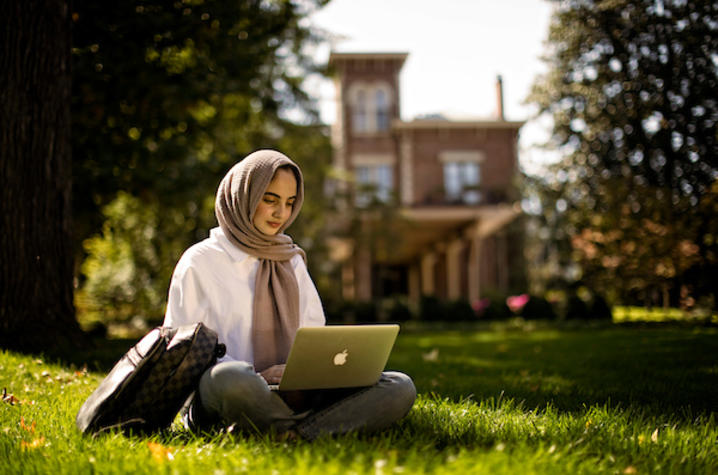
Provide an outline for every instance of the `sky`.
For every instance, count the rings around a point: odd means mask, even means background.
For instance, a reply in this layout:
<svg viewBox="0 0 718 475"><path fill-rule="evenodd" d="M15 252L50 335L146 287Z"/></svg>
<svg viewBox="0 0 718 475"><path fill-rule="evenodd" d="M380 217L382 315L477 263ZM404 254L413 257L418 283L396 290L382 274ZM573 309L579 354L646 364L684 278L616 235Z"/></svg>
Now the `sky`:
<svg viewBox="0 0 718 475"><path fill-rule="evenodd" d="M507 120L528 121L521 130L519 155L522 165L529 170L548 158L533 145L547 141L547 120L531 120L535 109L523 103L536 75L547 69L540 59L544 53L552 7L547 0L331 0L329 4L310 16L311 24L330 33L330 41L318 48L314 54L316 62L326 63L331 50L342 52L404 52L410 53L400 76L401 98L401 118L406 121L423 114L439 113L458 118L495 118L497 109L496 76L502 75L504 95L504 115ZM325 123L333 123L335 115L335 93L332 81L323 80L308 86L309 92L319 100L321 116Z"/></svg>

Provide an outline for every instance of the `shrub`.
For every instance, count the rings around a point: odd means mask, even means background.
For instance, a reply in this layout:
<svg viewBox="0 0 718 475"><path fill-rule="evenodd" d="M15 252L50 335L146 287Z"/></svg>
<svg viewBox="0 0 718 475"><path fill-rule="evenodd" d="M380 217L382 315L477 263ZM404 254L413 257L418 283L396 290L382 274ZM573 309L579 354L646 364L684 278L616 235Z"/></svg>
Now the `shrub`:
<svg viewBox="0 0 718 475"><path fill-rule="evenodd" d="M441 321L446 320L447 315L445 306L440 299L434 296L426 295L421 297L419 307L419 319L425 321Z"/></svg>
<svg viewBox="0 0 718 475"><path fill-rule="evenodd" d="M337 324L350 322L349 317L354 315L350 311L351 304L345 301L336 299L323 299L322 302L323 303L325 316L327 323Z"/></svg>
<svg viewBox="0 0 718 475"><path fill-rule="evenodd" d="M102 209L104 222L100 233L85 240L82 244L87 256L81 266L82 279L76 297L79 320L87 322L98 321L109 323L122 321L126 322L138 318L158 324L163 317L168 288L173 269L182 252L195 240L203 238L195 235L199 225L203 225L210 215L204 209L194 205L187 208L164 208L157 202L148 202L121 191L116 198Z"/></svg>
<svg viewBox="0 0 718 475"><path fill-rule="evenodd" d="M537 296L531 296L522 309L521 316L527 320L553 320L557 319L557 315L551 303L545 298Z"/></svg>
<svg viewBox="0 0 718 475"><path fill-rule="evenodd" d="M370 300L365 302L358 302L354 303L353 308L354 318L356 322L363 323L373 323L378 321L377 317L378 313L376 304Z"/></svg>
<svg viewBox="0 0 718 475"><path fill-rule="evenodd" d="M412 313L409 308L407 304L402 301L398 299L394 299L390 307L388 314L388 320L392 322L404 322L412 318Z"/></svg>
<svg viewBox="0 0 718 475"><path fill-rule="evenodd" d="M506 303L505 299L490 299L489 303L480 314L479 317L482 320L505 320L511 318L513 314L512 313Z"/></svg>
<svg viewBox="0 0 718 475"><path fill-rule="evenodd" d="M453 300L446 303L445 308L446 320L453 321L471 321L476 320L476 315L473 309L467 300L461 299Z"/></svg>
<svg viewBox="0 0 718 475"><path fill-rule="evenodd" d="M588 314L591 319L612 321L612 312L611 308L603 297L599 295L595 295L591 303Z"/></svg>
<svg viewBox="0 0 718 475"><path fill-rule="evenodd" d="M589 313L588 308L586 304L577 294L572 294L567 297L566 307L565 320L585 320L589 318Z"/></svg>

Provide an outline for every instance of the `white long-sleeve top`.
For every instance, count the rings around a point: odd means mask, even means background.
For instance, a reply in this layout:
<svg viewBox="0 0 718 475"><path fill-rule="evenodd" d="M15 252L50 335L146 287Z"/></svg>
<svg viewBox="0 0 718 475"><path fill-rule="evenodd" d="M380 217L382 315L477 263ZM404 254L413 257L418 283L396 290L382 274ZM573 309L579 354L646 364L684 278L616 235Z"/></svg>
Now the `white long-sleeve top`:
<svg viewBox="0 0 718 475"><path fill-rule="evenodd" d="M209 237L186 250L176 265L170 285L167 308L164 321L164 326L180 326L200 321L218 333L219 342L224 343L227 349L226 355L219 361L232 360L246 361L253 364L253 352L251 335L255 281L259 260L233 245L224 234L220 227L211 230ZM299 288L299 326L321 326L325 324L325 318L320 298L301 256L296 254L291 260Z"/></svg>

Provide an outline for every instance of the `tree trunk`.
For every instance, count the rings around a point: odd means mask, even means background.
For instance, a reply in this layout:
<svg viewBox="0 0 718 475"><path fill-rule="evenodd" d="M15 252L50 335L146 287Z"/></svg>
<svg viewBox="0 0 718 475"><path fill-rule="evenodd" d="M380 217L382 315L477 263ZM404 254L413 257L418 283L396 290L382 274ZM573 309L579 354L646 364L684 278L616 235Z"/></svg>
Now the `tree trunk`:
<svg viewBox="0 0 718 475"><path fill-rule="evenodd" d="M73 279L70 213L71 165L70 130L71 77L70 73L71 21L68 0L0 0L0 141L0 325L0 343L2 347L24 351L52 351L68 343L78 342L81 332L75 318L73 299Z"/></svg>

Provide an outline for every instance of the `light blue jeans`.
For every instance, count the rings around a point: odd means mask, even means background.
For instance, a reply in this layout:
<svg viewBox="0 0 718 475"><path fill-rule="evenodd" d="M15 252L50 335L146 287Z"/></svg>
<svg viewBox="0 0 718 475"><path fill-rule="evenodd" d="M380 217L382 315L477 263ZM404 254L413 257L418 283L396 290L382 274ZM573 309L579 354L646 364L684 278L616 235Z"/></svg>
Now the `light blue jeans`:
<svg viewBox="0 0 718 475"><path fill-rule="evenodd" d="M253 366L246 362L232 361L220 363L207 370L200 380L198 395L202 414L205 421L219 422L226 425L235 424L237 428L262 432L272 430L279 432L294 430L309 441L323 434L341 434L356 430L373 431L384 429L405 416L411 408L416 397L416 389L410 377L400 372L384 372L375 385L363 388L307 391L303 392L305 407L294 411L276 391L272 391L264 379L254 371Z"/></svg>

